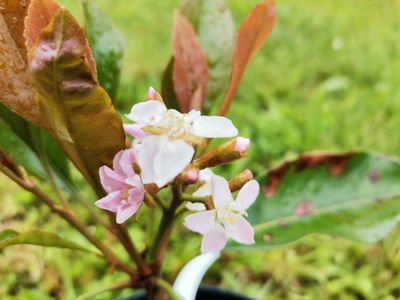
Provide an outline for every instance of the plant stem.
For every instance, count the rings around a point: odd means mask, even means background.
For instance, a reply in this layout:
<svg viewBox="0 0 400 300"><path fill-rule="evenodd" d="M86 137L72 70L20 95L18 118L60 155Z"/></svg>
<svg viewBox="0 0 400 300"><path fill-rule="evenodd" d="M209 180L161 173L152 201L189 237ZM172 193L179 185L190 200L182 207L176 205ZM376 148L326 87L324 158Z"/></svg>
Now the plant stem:
<svg viewBox="0 0 400 300"><path fill-rule="evenodd" d="M125 226L120 224L116 224L114 213L108 212L109 221L113 230L112 231L121 243L124 248L130 257L136 264L139 272L142 277L149 277L152 273L150 266L148 266L136 248ZM104 192L99 192L103 188L99 185L94 188L98 197L101 198L105 196Z"/></svg>
<svg viewBox="0 0 400 300"><path fill-rule="evenodd" d="M171 300L181 300L181 299L175 292L170 284L166 281L158 277L154 279L154 284L163 290L164 290Z"/></svg>
<svg viewBox="0 0 400 300"><path fill-rule="evenodd" d="M163 199L157 195L154 195L153 198L154 200L164 211L168 209L168 207L164 200L165 199Z"/></svg>
<svg viewBox="0 0 400 300"><path fill-rule="evenodd" d="M104 258L111 266L115 266L127 273L133 278L131 279L136 279L137 275L136 271L124 263L104 244L90 233L87 229L84 224L80 222L73 212L67 207L58 205L49 197L41 190L29 179L24 180L19 177L7 168L4 165L0 164L0 171L4 173L8 177L15 182L21 187L26 190L30 192L44 202L51 210L59 215L76 229L91 243L102 253Z"/></svg>
<svg viewBox="0 0 400 300"><path fill-rule="evenodd" d="M66 207L69 207L69 205L56 182L53 171L52 170L49 163L47 156L42 153L40 150L39 154L42 165L46 173L49 177L50 184L56 194L57 197L62 205Z"/></svg>
<svg viewBox="0 0 400 300"><path fill-rule="evenodd" d="M117 230L117 237L121 237L119 239L127 251L130 257L135 263L137 265L138 269L139 272L142 277L147 277L151 276L153 272L152 271L151 269L144 260L139 252L133 243L125 226L118 224L115 223Z"/></svg>
<svg viewBox="0 0 400 300"><path fill-rule="evenodd" d="M149 247L154 236L155 232L155 222L154 222L156 215L156 210L154 209L149 208L148 213L146 220L146 246Z"/></svg>
<svg viewBox="0 0 400 300"><path fill-rule="evenodd" d="M184 193L181 195L181 199L185 201L196 202L204 202L206 199L206 197L201 197L195 196L188 194Z"/></svg>
<svg viewBox="0 0 400 300"><path fill-rule="evenodd" d="M156 236L151 247L149 251L148 258L149 262L155 269L156 274L158 272L161 266L166 248L172 231L173 225L175 218L175 211L179 206L181 202L181 186L175 185L173 188L173 198L170 207L164 211Z"/></svg>
<svg viewBox="0 0 400 300"><path fill-rule="evenodd" d="M132 283L128 281L129 282L124 282L117 284L100 288L81 295L74 300L87 300L92 298L98 295L106 292L119 290L128 288L132 287Z"/></svg>
<svg viewBox="0 0 400 300"><path fill-rule="evenodd" d="M74 190L72 193L72 197L76 199L86 208L93 219L93 221L94 221L100 224L108 231L113 235L115 235L115 229L101 216L95 210L92 205L88 204L88 202L84 200L80 197L78 195Z"/></svg>

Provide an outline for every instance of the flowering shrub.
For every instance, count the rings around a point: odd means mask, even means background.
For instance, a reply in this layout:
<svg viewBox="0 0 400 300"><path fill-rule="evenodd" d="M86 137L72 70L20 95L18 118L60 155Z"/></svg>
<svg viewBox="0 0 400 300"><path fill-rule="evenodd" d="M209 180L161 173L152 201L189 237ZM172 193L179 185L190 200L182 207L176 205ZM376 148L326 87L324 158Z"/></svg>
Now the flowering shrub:
<svg viewBox="0 0 400 300"><path fill-rule="evenodd" d="M310 234L319 233L343 237L362 242L375 242L387 235L396 224L399 216L400 168L398 162L383 155L354 151L343 153L317 152L303 154L254 176L248 168L227 181L210 168L233 162L246 156L251 140L238 135L238 130L226 115L247 65L273 29L276 12L274 0L265 0L258 3L242 22L235 37L229 10L222 0L186 0L176 14L172 35L172 56L164 73L160 93L150 87L144 101L134 104L124 123L112 102L118 87L122 49L121 39L108 20L90 0L84 1L85 29L80 26L70 12L53 0L0 1L0 92L0 170L23 189L30 192L82 234L95 249L64 239L55 233L38 230L18 232L10 228L0 233L0 250L18 244L33 244L96 253L107 262L110 268L127 274L129 281L109 288L145 288L150 299L161 299L166 292L172 298L179 297L162 278L160 273L174 224L180 225L203 236L199 251L205 253L262 250L290 243ZM107 245L91 231L70 206L64 195L75 195L76 186L70 172L70 160L96 195L88 208L98 227L102 227L121 244L129 256L129 262L115 254L114 245ZM161 220L149 215L140 216L160 225L144 249L137 249L130 236L128 225L144 207L149 207L144 212L160 211ZM43 192L45 183L52 188L55 196ZM211 139L219 138L217 147L210 147ZM100 210L92 210L93 202ZM102 219L103 214L108 216L107 222Z"/></svg>

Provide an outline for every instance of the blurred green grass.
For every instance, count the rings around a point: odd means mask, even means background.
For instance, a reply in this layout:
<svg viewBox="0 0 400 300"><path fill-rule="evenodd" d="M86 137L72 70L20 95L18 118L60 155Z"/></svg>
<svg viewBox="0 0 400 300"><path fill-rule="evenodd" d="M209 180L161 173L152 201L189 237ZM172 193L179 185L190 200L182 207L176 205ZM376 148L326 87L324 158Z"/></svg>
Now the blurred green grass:
<svg viewBox="0 0 400 300"><path fill-rule="evenodd" d="M253 138L250 157L225 170L227 176L249 166L258 174L278 160L306 151L320 149L365 149L399 155L400 141L400 0L322 0L279 0L278 5L278 21L274 31L258 55L250 64L229 114L243 135ZM362 246L344 240L325 237L309 237L292 246L263 253L226 255L211 270L205 281L239 291L257 299L389 299L400 298L400 264L396 246L391 246L397 239L394 233L385 242L371 246ZM110 15L116 26L125 36L126 51L120 92L116 102L121 113L128 112L132 104L142 99L148 86L160 87L160 76L170 56L170 33L174 8L180 4L178 0L149 1L141 0L97 0L98 4ZM0 255L0 299L71 299L77 294L118 280L119 275L108 275L104 265L93 257L85 257L80 254L29 247L17 247ZM51 230L58 230L65 236L84 242L81 237L52 216L25 193L18 192L15 186L0 175L0 183L3 208L0 212L1 227L11 223L19 228L29 225ZM173 250L166 260L165 275L172 280L179 267L197 251L199 239L179 228L171 244ZM227 0L237 25L257 1ZM78 17L81 13L78 1L62 0ZM137 241L143 241L139 230L133 225L132 232ZM109 299L109 294L95 299ZM182 237L189 240L182 246Z"/></svg>

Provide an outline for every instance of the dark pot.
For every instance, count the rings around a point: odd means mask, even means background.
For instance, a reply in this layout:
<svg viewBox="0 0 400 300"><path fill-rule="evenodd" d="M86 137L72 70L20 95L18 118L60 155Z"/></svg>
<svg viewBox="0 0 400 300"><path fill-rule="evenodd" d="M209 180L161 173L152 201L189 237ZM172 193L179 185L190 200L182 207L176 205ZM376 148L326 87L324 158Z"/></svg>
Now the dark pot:
<svg viewBox="0 0 400 300"><path fill-rule="evenodd" d="M196 300L252 300L252 299L227 290L211 286L201 286L198 291L198 292L196 296ZM122 300L147 300L145 292L139 292L127 298L119 299Z"/></svg>

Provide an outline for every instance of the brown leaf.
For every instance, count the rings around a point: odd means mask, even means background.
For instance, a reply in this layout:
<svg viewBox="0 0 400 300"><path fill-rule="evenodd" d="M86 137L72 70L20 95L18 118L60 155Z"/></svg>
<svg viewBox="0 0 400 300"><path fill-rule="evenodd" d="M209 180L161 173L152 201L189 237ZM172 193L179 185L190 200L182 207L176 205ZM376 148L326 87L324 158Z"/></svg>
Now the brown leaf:
<svg viewBox="0 0 400 300"><path fill-rule="evenodd" d="M232 99L235 94L246 67L251 58L259 49L274 27L276 13L275 0L265 0L256 5L243 21L238 31L235 45L233 62L229 84L218 112L218 115L224 115L228 109Z"/></svg>
<svg viewBox="0 0 400 300"><path fill-rule="evenodd" d="M114 155L125 146L125 135L122 128L122 120L112 105L111 101L105 90L98 85L95 73L87 56L90 50L82 28L77 23L71 14L66 9L60 9L53 18L49 24L43 31L29 54L30 64L34 87L40 99L40 103L43 114L49 121L52 133L72 161L96 190L97 194L102 195L102 189L99 183L98 172L99 167L103 165L111 165Z"/></svg>
<svg viewBox="0 0 400 300"><path fill-rule="evenodd" d="M173 76L174 88L182 111L187 112L193 109L200 109L202 101L203 101L207 93L208 71L207 59L199 43L194 30L189 22L177 11L175 15L175 20L173 28L173 53L174 57Z"/></svg>
<svg viewBox="0 0 400 300"><path fill-rule="evenodd" d="M20 11L9 13L8 10L10 3L15 3L11 1L2 3L4 8L0 14L0 76L0 101L12 110L26 119L42 127L46 127L45 122L40 113L39 106L33 94L30 77L24 57L17 45L21 43L21 33L20 22L18 26L10 24L13 30L9 28L5 18L3 17L3 13L9 17L15 14L23 14L22 5Z"/></svg>
<svg viewBox="0 0 400 300"><path fill-rule="evenodd" d="M25 61L27 60L27 56L24 37L23 38L24 25L24 21L27 11L30 0L0 0L0 12L3 16L3 17L11 35L14 39L14 41L20 52L20 53Z"/></svg>

